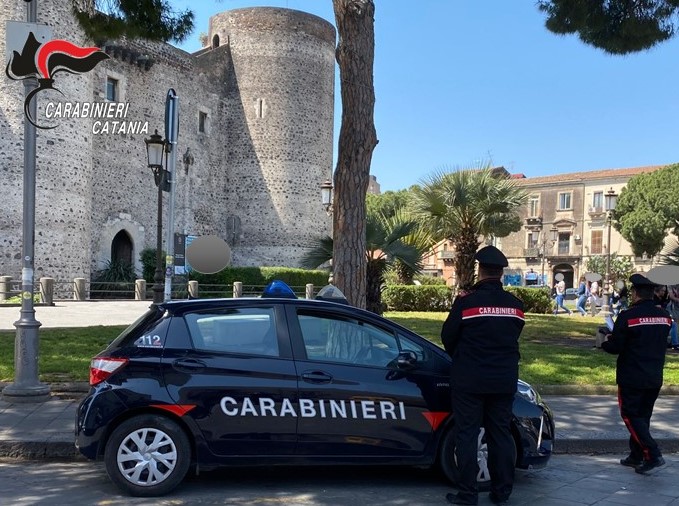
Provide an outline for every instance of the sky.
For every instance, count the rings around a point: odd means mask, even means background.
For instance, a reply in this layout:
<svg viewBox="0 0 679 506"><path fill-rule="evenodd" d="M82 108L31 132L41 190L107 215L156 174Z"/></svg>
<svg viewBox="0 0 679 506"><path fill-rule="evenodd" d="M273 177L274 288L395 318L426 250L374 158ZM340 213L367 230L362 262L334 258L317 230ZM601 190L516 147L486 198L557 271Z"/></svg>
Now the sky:
<svg viewBox="0 0 679 506"><path fill-rule="evenodd" d="M530 0L375 0L375 123L379 143L373 153L371 172L380 184L382 192L400 190L422 182L435 173L489 163L529 177L595 170L666 164L679 161L679 37L646 52L615 57L580 42L577 36L557 36L544 28L544 17ZM200 50L199 34L208 30L209 16L232 9L257 6L281 7L305 11L335 23L331 0L172 0L174 8L194 10L196 31L179 47L190 52ZM338 80L336 86L335 161L341 111Z"/></svg>

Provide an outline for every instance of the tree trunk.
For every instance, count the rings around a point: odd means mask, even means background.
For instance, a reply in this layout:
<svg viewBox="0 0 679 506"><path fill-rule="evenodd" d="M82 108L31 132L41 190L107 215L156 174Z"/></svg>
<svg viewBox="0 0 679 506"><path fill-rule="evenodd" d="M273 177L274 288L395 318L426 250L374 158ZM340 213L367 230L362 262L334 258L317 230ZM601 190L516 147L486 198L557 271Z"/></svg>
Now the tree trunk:
<svg viewBox="0 0 679 506"><path fill-rule="evenodd" d="M333 0L333 4L339 37L336 54L340 74L342 107L342 117L338 148L338 160L334 176L333 257L333 273L334 283L345 295L352 306L366 308L366 246L365 231L366 199L372 154L377 142L374 120L374 106L375 102L373 78L374 46L374 4L372 0Z"/></svg>
<svg viewBox="0 0 679 506"><path fill-rule="evenodd" d="M464 234L455 238L449 238L454 244L456 249L455 258L455 269L456 281L458 288L465 290L469 289L474 283L475 275L475 261L474 257L479 245L478 239L476 234L472 232Z"/></svg>

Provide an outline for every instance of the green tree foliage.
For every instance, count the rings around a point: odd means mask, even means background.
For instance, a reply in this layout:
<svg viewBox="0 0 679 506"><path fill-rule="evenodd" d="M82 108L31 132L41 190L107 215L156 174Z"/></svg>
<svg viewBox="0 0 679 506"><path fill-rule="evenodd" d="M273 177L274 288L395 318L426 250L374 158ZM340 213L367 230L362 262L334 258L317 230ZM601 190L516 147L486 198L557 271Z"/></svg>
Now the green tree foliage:
<svg viewBox="0 0 679 506"><path fill-rule="evenodd" d="M387 191L378 195L369 193L366 196L366 210L368 213L381 214L388 218L394 216L400 209L407 208L409 200L412 195L412 186L410 190Z"/></svg>
<svg viewBox="0 0 679 506"><path fill-rule="evenodd" d="M675 0L539 0L537 4L539 9L547 15L545 26L551 31L559 35L576 34L586 44L591 45L611 54L625 54L645 50L670 39L676 34L679 9L679 2Z"/></svg>
<svg viewBox="0 0 679 506"><path fill-rule="evenodd" d="M645 253L650 256L658 254L662 249L668 232L679 233L679 164L675 164L650 173L637 175L630 179L617 200L616 208L613 214L614 221L613 225L631 245L635 255L640 256Z"/></svg>
<svg viewBox="0 0 679 506"><path fill-rule="evenodd" d="M528 194L516 184L515 180L502 176L494 176L489 163L476 168L437 173L432 176L418 189L414 193L414 206L418 215L426 222L433 237L445 238L452 242L455 248L455 270L458 287L469 288L474 282L474 256L483 239L491 236L503 237L521 229L521 221L518 213L521 207L527 203Z"/></svg>
<svg viewBox="0 0 679 506"><path fill-rule="evenodd" d="M94 0L94 9L83 9L83 3L79 0L72 0L72 7L76 18L88 37L97 42L121 37L136 38L142 38L159 41L173 41L180 42L186 39L194 29L194 14L189 10L178 12L173 10L169 1L163 0Z"/></svg>
<svg viewBox="0 0 679 506"><path fill-rule="evenodd" d="M617 253L612 253L610 261L611 280L612 284L619 280L626 281L634 270L632 258L628 256L618 256ZM606 256L599 255L588 258L585 265L587 272L599 273L604 280L606 277Z"/></svg>
<svg viewBox="0 0 679 506"><path fill-rule="evenodd" d="M383 311L381 299L381 291L388 268L398 260L413 271L418 272L421 268L422 256L425 250L421 250L411 244L406 244L405 239L414 233L418 225L416 221L407 219L400 221L394 217L390 219L380 214L368 213L366 221L366 249L364 254L367 267L367 277L366 281L367 293L366 308L380 315ZM304 255L301 261L302 266L308 268L315 268L332 259L333 249L333 239L328 237L318 239L317 245ZM333 276L338 266L333 264Z"/></svg>

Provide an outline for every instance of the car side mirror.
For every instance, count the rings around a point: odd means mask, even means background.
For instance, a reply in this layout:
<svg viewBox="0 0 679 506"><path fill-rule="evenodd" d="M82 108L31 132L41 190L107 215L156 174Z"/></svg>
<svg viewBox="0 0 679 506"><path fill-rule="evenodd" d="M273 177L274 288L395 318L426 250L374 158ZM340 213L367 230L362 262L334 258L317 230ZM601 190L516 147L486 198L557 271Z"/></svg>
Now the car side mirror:
<svg viewBox="0 0 679 506"><path fill-rule="evenodd" d="M407 350L409 351L401 351L398 355L396 359L396 364L399 369L410 369L414 368L417 363L417 356L414 351Z"/></svg>

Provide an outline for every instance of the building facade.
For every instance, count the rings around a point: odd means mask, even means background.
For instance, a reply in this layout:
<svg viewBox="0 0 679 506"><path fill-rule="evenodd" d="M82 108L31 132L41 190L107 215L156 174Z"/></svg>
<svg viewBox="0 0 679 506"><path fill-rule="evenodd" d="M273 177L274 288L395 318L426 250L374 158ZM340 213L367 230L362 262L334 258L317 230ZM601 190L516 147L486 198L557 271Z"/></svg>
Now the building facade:
<svg viewBox="0 0 679 506"><path fill-rule="evenodd" d="M111 57L84 75L59 74L56 80L62 95L42 95L38 103L40 117L50 102L77 104L107 102L127 105L125 120L136 127L102 131L91 117L64 117L54 129L37 131L35 278L50 276L62 281L89 277L113 259L128 259L141 272L139 252L156 246L157 192L151 171L147 168L145 138L164 130L165 98L170 87L179 97L179 134L176 177L175 232L197 236L218 235L230 246L233 265L265 265L298 266L298 259L314 244L315 238L330 234L331 224L320 203L320 184L332 176L335 51L335 28L328 22L310 14L287 9L260 7L223 12L211 17L208 36L210 46L191 54L167 44L142 41L93 41ZM5 78L0 81L0 182L4 191L0 218L0 274L21 278L23 147L23 85ZM38 4L38 21L52 26L52 39L64 39L81 46L90 46L73 17L69 1L41 0ZM5 20L25 20L24 2L0 0L0 53L5 54ZM168 209L166 193L162 224L167 224Z"/></svg>
<svg viewBox="0 0 679 506"><path fill-rule="evenodd" d="M619 195L631 177L656 170L663 166L648 166L632 168L593 171L528 178L520 174L511 175L505 171L505 175L517 179L517 184L529 194L529 204L521 211L522 229L506 237L495 239L495 245L502 249L508 259L509 267L505 269L504 283L518 285L545 284L553 286L555 274L563 274L566 287L577 287L579 278L587 272L587 261L593 257L614 254L631 257L636 270L647 270L653 266L653 258L635 257L630 244L609 223L605 203L607 193ZM452 286L455 282L453 263L455 255L451 242L445 240L438 243L425 259L425 272L442 277Z"/></svg>

